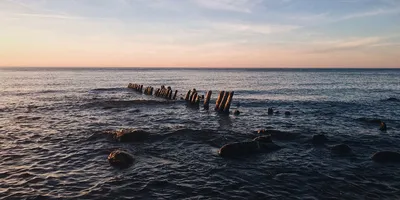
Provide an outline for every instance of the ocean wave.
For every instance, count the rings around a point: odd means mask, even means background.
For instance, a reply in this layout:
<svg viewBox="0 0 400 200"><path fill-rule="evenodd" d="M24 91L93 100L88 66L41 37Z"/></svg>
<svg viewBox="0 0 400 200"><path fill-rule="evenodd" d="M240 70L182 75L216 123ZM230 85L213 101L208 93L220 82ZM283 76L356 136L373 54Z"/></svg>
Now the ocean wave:
<svg viewBox="0 0 400 200"><path fill-rule="evenodd" d="M87 108L98 107L102 107L106 109L115 108L119 108L135 106L139 106L156 105L170 105L175 103L174 101L160 100L148 100L142 99L144 100L111 100L97 101L84 104L82 107Z"/></svg>
<svg viewBox="0 0 400 200"><path fill-rule="evenodd" d="M124 91L128 91L128 88L124 87L115 87L113 88L98 88L92 89L88 92L109 92L109 91L113 92Z"/></svg>

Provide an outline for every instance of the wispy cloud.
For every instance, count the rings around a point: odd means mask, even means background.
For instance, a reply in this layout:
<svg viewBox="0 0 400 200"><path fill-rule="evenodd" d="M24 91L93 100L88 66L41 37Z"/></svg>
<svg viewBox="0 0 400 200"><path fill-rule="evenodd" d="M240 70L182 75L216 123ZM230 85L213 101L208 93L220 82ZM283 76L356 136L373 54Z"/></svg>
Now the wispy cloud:
<svg viewBox="0 0 400 200"><path fill-rule="evenodd" d="M221 31L235 33L259 34L267 34L278 33L287 32L300 28L300 26L292 25L269 24L264 24L246 23L213 23L212 26L215 29Z"/></svg>
<svg viewBox="0 0 400 200"><path fill-rule="evenodd" d="M310 53L329 53L343 51L347 51L364 49L370 47L381 44L379 43L383 41L387 38L379 37L367 37L363 38L352 38L343 40L323 41L319 41L311 43L310 44L310 45L316 46Z"/></svg>
<svg viewBox="0 0 400 200"><path fill-rule="evenodd" d="M211 9L219 10L223 10L239 12L247 13L251 13L253 8L257 5L263 1L261 0L193 0L195 3L201 6Z"/></svg>
<svg viewBox="0 0 400 200"><path fill-rule="evenodd" d="M376 16L380 15L384 15L400 13L400 9L398 8L388 8L384 9L380 8L382 9L377 9L368 11L351 14L345 15L336 19L332 20L335 21L340 21L352 19L359 18Z"/></svg>

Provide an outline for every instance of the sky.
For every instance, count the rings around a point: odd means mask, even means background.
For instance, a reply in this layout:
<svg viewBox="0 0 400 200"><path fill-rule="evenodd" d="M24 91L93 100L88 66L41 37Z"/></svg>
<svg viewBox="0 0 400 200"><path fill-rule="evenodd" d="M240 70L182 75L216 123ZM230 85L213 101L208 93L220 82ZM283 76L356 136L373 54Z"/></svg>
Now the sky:
<svg viewBox="0 0 400 200"><path fill-rule="evenodd" d="M348 68L365 67L400 68L400 0L0 0L0 66L43 67L218 67L263 68L274 67L278 68L309 67L343 67Z"/></svg>

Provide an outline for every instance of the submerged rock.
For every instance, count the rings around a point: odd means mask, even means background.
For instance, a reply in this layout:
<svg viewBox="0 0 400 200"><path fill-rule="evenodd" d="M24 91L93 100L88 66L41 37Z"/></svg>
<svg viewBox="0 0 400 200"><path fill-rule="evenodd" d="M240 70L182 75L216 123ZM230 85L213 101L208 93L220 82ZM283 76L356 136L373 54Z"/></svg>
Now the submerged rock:
<svg viewBox="0 0 400 200"><path fill-rule="evenodd" d="M117 167L124 168L128 167L133 164L134 159L132 155L124 151L120 150L115 150L111 152L108 157L108 162L109 160L110 165Z"/></svg>
<svg viewBox="0 0 400 200"><path fill-rule="evenodd" d="M400 153L397 152L387 151L376 152L372 157L372 160L376 162L384 163L393 162L400 162Z"/></svg>
<svg viewBox="0 0 400 200"><path fill-rule="evenodd" d="M279 149L282 148L273 143L270 136L260 136L255 138L251 141L241 142L239 142L227 144L220 148L219 152L217 153L222 157L233 157L252 154L259 153L266 153L274 151Z"/></svg>
<svg viewBox="0 0 400 200"><path fill-rule="evenodd" d="M274 112L272 108L268 108L268 115L273 115Z"/></svg>
<svg viewBox="0 0 400 200"><path fill-rule="evenodd" d="M266 129L262 129L257 131L259 135L260 134L265 135L269 135L273 138L279 140L291 140L296 138L300 135L299 133L291 132L287 132L276 130L269 129L265 130Z"/></svg>
<svg viewBox="0 0 400 200"><path fill-rule="evenodd" d="M400 99L393 97L391 97L382 101L389 101L396 102L400 102Z"/></svg>
<svg viewBox="0 0 400 200"><path fill-rule="evenodd" d="M106 133L112 134L113 138L118 141L121 142L136 142L145 140L149 137L150 133L142 130L130 129L119 129L121 130L111 131L110 131Z"/></svg>
<svg viewBox="0 0 400 200"><path fill-rule="evenodd" d="M331 148L331 152L337 154L344 155L351 154L352 152L351 148L348 145L344 144L340 144L338 145L332 146Z"/></svg>
<svg viewBox="0 0 400 200"><path fill-rule="evenodd" d="M240 115L240 111L238 110L236 110L232 113L236 116Z"/></svg>
<svg viewBox="0 0 400 200"><path fill-rule="evenodd" d="M386 122L382 122L381 121L379 130L384 131L388 130L387 129L387 127L385 123Z"/></svg>
<svg viewBox="0 0 400 200"><path fill-rule="evenodd" d="M313 135L312 139L312 143L317 145L321 145L327 142L328 140L325 135L321 134L317 134L319 135Z"/></svg>
<svg viewBox="0 0 400 200"><path fill-rule="evenodd" d="M283 114L285 114L287 116L291 115L291 112L287 111Z"/></svg>

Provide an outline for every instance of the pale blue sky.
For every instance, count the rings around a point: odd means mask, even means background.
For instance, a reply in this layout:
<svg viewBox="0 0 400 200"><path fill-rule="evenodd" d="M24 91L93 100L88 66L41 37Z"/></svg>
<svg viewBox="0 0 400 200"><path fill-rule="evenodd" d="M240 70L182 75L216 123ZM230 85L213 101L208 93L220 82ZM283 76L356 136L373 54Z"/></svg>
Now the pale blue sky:
<svg viewBox="0 0 400 200"><path fill-rule="evenodd" d="M400 0L176 0L0 0L0 66L96 66L203 67L400 67Z"/></svg>

